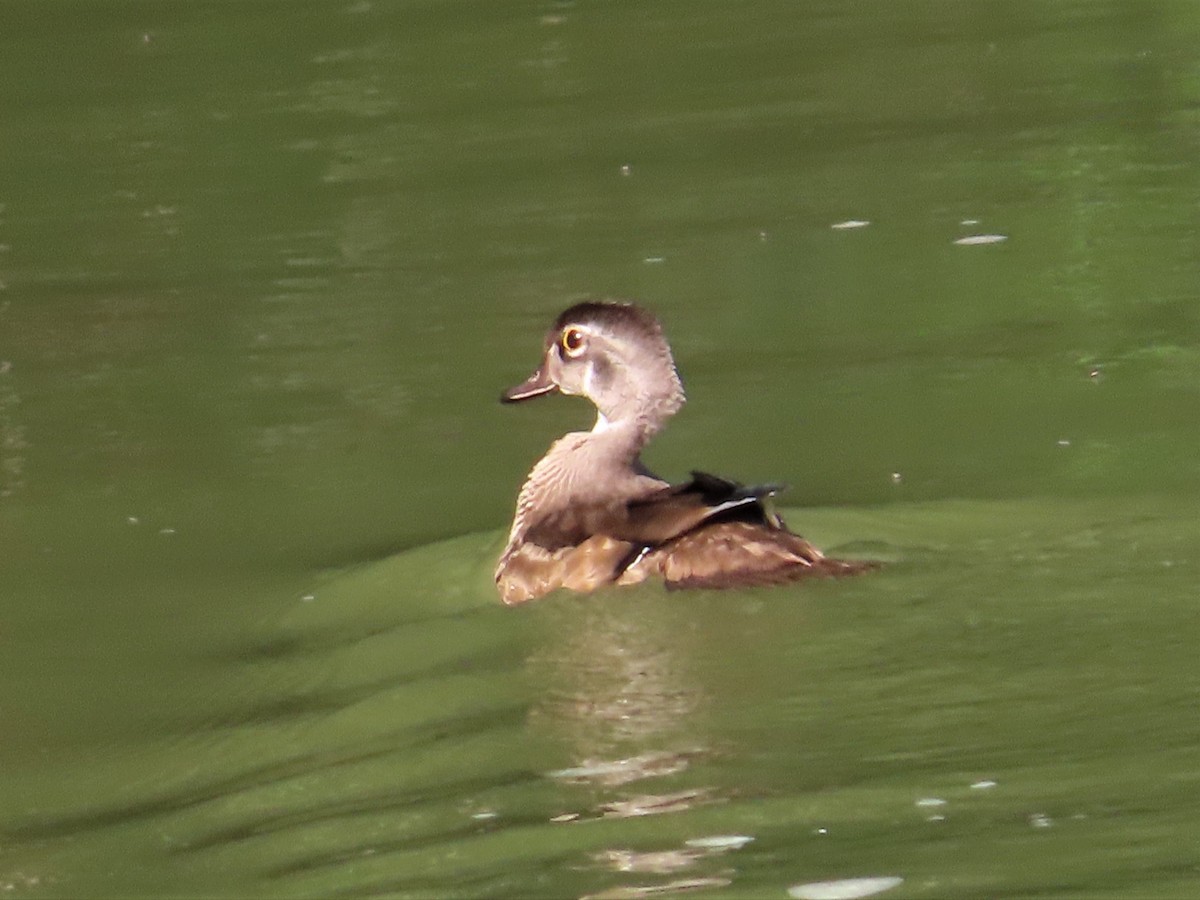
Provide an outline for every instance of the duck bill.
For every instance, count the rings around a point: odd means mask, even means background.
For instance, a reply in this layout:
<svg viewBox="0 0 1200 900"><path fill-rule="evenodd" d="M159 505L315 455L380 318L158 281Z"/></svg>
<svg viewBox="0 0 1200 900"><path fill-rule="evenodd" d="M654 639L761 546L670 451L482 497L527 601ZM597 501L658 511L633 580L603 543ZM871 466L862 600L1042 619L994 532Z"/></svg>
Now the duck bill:
<svg viewBox="0 0 1200 900"><path fill-rule="evenodd" d="M543 363L530 377L520 384L504 392L500 398L502 403L512 403L519 402L556 391L558 387L546 372L547 368Z"/></svg>

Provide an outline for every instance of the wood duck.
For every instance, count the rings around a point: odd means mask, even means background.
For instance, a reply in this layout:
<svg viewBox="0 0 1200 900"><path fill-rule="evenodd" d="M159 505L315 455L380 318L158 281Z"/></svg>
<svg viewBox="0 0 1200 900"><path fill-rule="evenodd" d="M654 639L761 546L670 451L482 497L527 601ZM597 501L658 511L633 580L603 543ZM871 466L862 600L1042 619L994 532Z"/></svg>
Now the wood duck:
<svg viewBox="0 0 1200 900"><path fill-rule="evenodd" d="M847 575L873 567L873 563L830 559L805 539L788 530L770 501L783 487L774 484L750 487L697 471L688 482L674 486L650 473L638 458L643 447L684 404L685 395L660 324L651 313L629 302L583 302L564 311L545 335L543 362L527 380L502 394L501 402L514 403L554 392L587 397L598 411L592 431L569 433L557 440L531 471L520 492L509 539L494 573L503 602L514 606L562 587L585 593L609 584L631 585L652 577L661 578L668 588L720 588L775 584L813 575Z"/></svg>

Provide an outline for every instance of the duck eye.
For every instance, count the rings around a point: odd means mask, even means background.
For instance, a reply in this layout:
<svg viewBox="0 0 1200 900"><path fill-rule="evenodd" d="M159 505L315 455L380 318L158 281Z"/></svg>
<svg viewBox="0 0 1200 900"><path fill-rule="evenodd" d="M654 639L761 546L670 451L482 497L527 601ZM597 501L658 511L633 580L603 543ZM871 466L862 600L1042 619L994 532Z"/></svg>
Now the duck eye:
<svg viewBox="0 0 1200 900"><path fill-rule="evenodd" d="M578 357L583 351L586 341L584 333L578 328L570 327L565 329L562 333L560 341L561 346L566 355L573 358Z"/></svg>

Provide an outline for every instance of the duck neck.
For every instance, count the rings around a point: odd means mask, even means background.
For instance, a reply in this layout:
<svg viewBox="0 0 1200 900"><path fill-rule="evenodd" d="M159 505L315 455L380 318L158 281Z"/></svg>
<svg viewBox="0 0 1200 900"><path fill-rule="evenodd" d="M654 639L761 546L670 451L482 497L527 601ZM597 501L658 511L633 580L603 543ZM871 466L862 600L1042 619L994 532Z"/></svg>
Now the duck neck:
<svg viewBox="0 0 1200 900"><path fill-rule="evenodd" d="M682 388L672 368L669 372L669 390L650 392L638 385L630 385L632 390L616 392L616 397L591 398L597 407L597 419L592 431L592 435L603 435L629 451L630 456L634 457L682 406L684 399Z"/></svg>
<svg viewBox="0 0 1200 900"><path fill-rule="evenodd" d="M631 463L636 461L641 451L649 441L662 427L662 423L648 417L633 417L610 419L602 411L598 411L596 421L590 433L592 439L607 445L606 452L614 458Z"/></svg>

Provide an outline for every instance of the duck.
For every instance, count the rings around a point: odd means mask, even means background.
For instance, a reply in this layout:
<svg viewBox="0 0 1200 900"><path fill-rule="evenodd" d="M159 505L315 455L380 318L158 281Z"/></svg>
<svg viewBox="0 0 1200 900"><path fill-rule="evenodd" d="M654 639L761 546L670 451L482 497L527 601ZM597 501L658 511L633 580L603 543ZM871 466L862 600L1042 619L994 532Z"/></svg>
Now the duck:
<svg viewBox="0 0 1200 900"><path fill-rule="evenodd" d="M687 481L674 485L653 474L639 459L643 448L685 404L685 393L661 323L653 313L631 301L595 300L575 304L561 313L545 334L541 362L526 380L501 394L501 403L517 403L552 394L583 397L594 405L597 416L592 430L562 435L533 467L520 490L508 539L493 574L502 602L512 607L562 588L585 594L610 585L634 585L654 578L670 589L719 589L774 585L816 576L845 576L875 568L874 562L829 558L808 540L789 530L772 501L784 488L780 483L751 486L696 470Z"/></svg>

